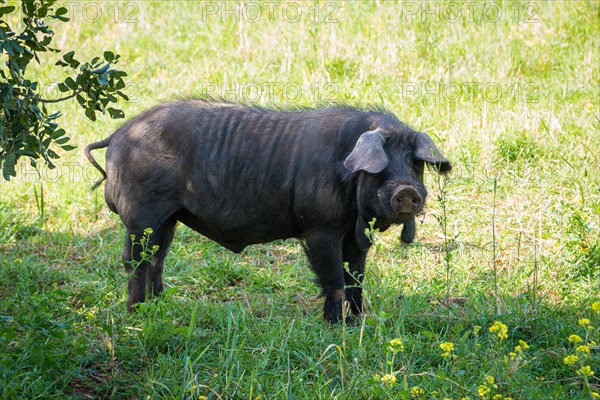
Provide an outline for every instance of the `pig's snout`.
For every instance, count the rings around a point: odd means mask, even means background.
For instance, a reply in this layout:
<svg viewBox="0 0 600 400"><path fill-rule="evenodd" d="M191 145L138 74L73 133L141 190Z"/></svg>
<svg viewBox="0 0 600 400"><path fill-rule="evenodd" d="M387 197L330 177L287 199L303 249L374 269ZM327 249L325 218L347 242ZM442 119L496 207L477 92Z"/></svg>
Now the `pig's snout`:
<svg viewBox="0 0 600 400"><path fill-rule="evenodd" d="M422 198L414 187L410 186L401 185L398 189L393 195L391 199L391 206L395 213L400 214L415 214L422 210L423 204L423 200Z"/></svg>

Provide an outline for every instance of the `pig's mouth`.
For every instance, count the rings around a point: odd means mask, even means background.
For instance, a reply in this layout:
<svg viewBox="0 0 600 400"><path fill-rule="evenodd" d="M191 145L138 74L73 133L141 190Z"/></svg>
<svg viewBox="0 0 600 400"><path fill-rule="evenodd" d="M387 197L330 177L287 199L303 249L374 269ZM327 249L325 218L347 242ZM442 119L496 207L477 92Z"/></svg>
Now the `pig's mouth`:
<svg viewBox="0 0 600 400"><path fill-rule="evenodd" d="M412 219L424 214L424 212L423 208L420 208L419 210L415 212L405 213L397 213L394 215L394 219L401 223L405 222L407 220Z"/></svg>

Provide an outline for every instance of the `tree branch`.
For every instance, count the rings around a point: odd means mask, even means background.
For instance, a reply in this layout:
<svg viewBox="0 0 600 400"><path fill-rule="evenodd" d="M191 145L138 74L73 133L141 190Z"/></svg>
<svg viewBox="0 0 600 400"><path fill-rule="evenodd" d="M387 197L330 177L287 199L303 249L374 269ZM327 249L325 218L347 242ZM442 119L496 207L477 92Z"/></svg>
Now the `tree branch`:
<svg viewBox="0 0 600 400"><path fill-rule="evenodd" d="M72 93L72 94L62 98L54 99L45 99L35 96L30 98L33 100L38 102L47 104L50 103L56 103L64 101L70 99L74 97L83 91L84 90L80 88L76 90Z"/></svg>

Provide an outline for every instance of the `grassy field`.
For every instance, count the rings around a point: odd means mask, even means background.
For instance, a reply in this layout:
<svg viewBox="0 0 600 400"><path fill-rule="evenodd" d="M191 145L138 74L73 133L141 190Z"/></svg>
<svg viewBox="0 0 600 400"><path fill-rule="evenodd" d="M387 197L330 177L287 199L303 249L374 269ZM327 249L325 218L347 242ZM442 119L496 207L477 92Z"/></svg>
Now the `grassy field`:
<svg viewBox="0 0 600 400"><path fill-rule="evenodd" d="M167 292L132 316L126 313L126 278L120 259L125 233L118 217L106 208L101 190L87 191L99 176L80 151L87 143L107 137L121 122L102 117L93 124L73 101L55 106L65 112L60 122L80 149L63 153L55 170L21 165L15 180L0 183L0 397L7 399L550 399L593 399L600 393L600 1L467 2L355 1L214 3L210 2L133 1L121 2L70 3L71 22L55 25L55 44L86 59L110 49L123 55L119 67L128 72L130 101L120 104L128 118L156 103L179 97L205 95L275 106L310 106L331 102L383 105L416 129L428 132L455 168L446 179L427 172L428 205L413 245L401 245L398 228L379 234L370 253L364 285L367 311L356 327L330 326L322 320L322 299L300 246L295 240L252 246L238 256L180 225L164 272ZM53 83L64 78L52 65L60 56L50 55L29 71L46 89L47 97L58 96Z"/></svg>

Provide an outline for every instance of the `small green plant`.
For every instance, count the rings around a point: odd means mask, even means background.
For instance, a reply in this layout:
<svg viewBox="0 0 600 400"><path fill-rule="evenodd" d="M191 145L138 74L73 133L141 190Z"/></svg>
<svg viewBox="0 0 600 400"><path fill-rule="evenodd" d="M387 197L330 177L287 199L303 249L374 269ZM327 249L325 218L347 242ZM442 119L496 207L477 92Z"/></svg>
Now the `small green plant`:
<svg viewBox="0 0 600 400"><path fill-rule="evenodd" d="M151 238L153 232L153 228L145 228L141 237L138 238L135 234L131 234L130 238L132 245L131 247L133 252L134 246L141 246L140 256L140 260L137 261L135 267L136 267L142 262L149 261L154 254L159 250L159 245L154 245L150 246Z"/></svg>
<svg viewBox="0 0 600 400"><path fill-rule="evenodd" d="M402 383L398 383L398 376L405 368L402 361L404 354L405 346L401 338L395 338L386 343L386 347L384 351L385 355L385 360L386 370L381 373L375 373L371 380L371 391L379 397L377 398L395 399L401 396L406 399L408 394L406 376L402 376ZM401 361L397 362L397 357Z"/></svg>
<svg viewBox="0 0 600 400"><path fill-rule="evenodd" d="M529 137L525 131L523 131L510 135L502 136L496 140L496 146L500 159L513 163L519 160L529 161L533 161L539 157L541 150L536 141Z"/></svg>
<svg viewBox="0 0 600 400"><path fill-rule="evenodd" d="M37 211L38 209L38 215L39 227L43 227L45 219L45 199L43 182L40 182L39 188L39 192L34 185L34 195Z"/></svg>
<svg viewBox="0 0 600 400"><path fill-rule="evenodd" d="M437 174L436 180L437 184L437 190L436 199L440 205L441 209L441 213L434 216L442 230L443 238L443 248L445 272L446 298L446 303L448 306L448 324L450 324L450 319L451 313L450 309L451 301L450 302L452 288L451 263L453 256L452 248L453 243L456 239L456 236L450 239L448 232L448 210L447 185L450 178L445 175Z"/></svg>
<svg viewBox="0 0 600 400"><path fill-rule="evenodd" d="M600 315L600 302L594 302L591 306L592 319L594 323L588 318L584 317L578 319L579 332L572 334L568 337L569 347L566 351L567 355L563 358L563 362L570 372L575 374L575 380L582 385L591 398L599 398L598 390L592 387L592 381L598 371L597 368L592 369L592 365L596 362L598 357L592 354L592 348L597 350L600 330L600 318L596 317Z"/></svg>
<svg viewBox="0 0 600 400"><path fill-rule="evenodd" d="M566 246L570 254L570 262L573 264L576 275L594 281L600 278L600 239L597 234L598 228L589 214L585 209L577 208L567 203L562 203L566 211L567 222L565 227L566 239Z"/></svg>
<svg viewBox="0 0 600 400"><path fill-rule="evenodd" d="M368 222L368 226L365 229L365 235L369 241L373 244L377 243L376 242L375 239L377 234L379 233L379 229L375 227L376 219L375 217Z"/></svg>

